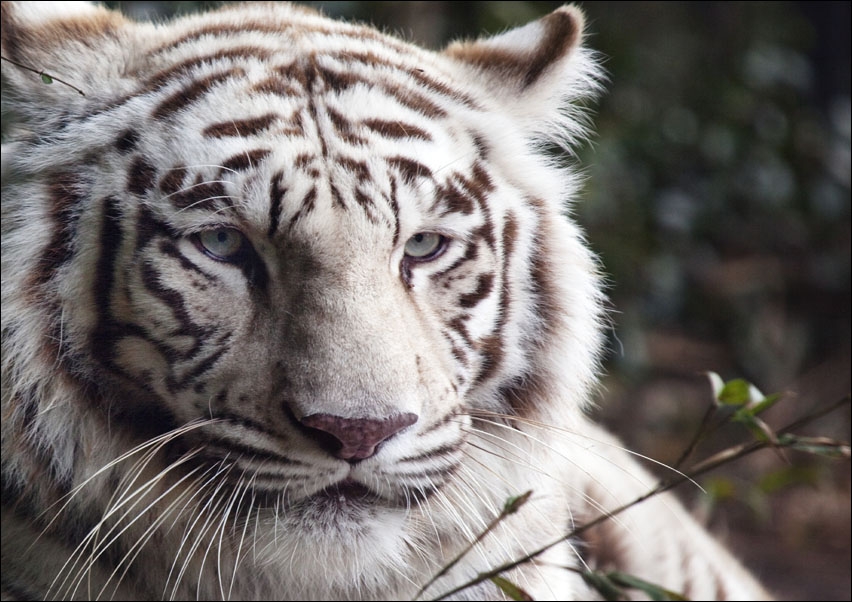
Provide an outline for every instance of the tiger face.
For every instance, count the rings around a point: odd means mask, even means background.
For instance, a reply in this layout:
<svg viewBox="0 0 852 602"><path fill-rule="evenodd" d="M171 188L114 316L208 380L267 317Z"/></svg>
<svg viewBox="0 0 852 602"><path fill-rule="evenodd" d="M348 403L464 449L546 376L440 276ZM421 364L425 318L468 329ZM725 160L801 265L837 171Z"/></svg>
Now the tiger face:
<svg viewBox="0 0 852 602"><path fill-rule="evenodd" d="M506 498L536 487L532 514L507 521L476 557L467 557L451 578L457 582L494 563L522 554L554 523L568 524L568 505L541 482L562 478L557 464L545 473L527 470L552 456L546 433L530 438L523 430L538 422L569 428L579 423L594 377L600 341L601 296L595 263L575 226L561 215L575 179L540 150L546 141L568 144L583 130L569 103L595 92L595 66L579 45L583 17L570 6L505 35L429 53L367 28L332 22L306 9L277 4L236 6L154 27L88 5L3 3L3 46L19 108L33 132L17 141L11 161L19 177L3 196L4 478L19 507L33 507L31 522L60 541L54 574L39 585L50 596L83 596L86 578L136 597L226 597L224 583L241 598L393 598L412 595L498 513ZM26 68L33 64L81 87L41 84ZM541 589L551 594L572 578L563 570ZM42 509L58 507L58 520L45 519Z"/></svg>
<svg viewBox="0 0 852 602"><path fill-rule="evenodd" d="M432 55L382 39L365 39L363 30L337 25L333 33L310 28L312 17L283 8L262 15L306 21L304 29L285 38L243 8L238 25L219 25L215 34L229 43L211 52L204 25L188 33L167 33L133 73L134 88L87 120L98 123L78 141L94 159L66 167L57 159L58 181L48 191L48 205L73 206L74 220L64 226L84 235L58 266L70 290L60 300L67 328L62 355L81 368L108 417L154 436L194 421L206 421L180 442L201 448L204 461L229 461L229 472L286 505L344 490L376 496L377 503L403 507L439 488L459 468L472 410L512 411L501 390L527 376L533 341L542 327L544 290L529 270L539 259L546 201L539 187L526 181L535 173L522 133ZM575 12L562 11L564 36L576 35ZM360 49L328 47L331 35L361 43ZM252 46L241 38L252 31Z"/></svg>
<svg viewBox="0 0 852 602"><path fill-rule="evenodd" d="M528 192L486 166L484 135L464 118L472 109L464 104L418 126L408 97L417 91L408 72L390 72L386 89L363 85L388 66L356 56L330 73L281 52L278 62L259 70L264 79L243 81L227 102L182 109L154 128L122 130L113 146L123 146L93 179L121 183L107 193L90 256L99 257L89 290L100 298L73 297L82 315L92 306L110 306L93 321L88 342L98 383L109 381L110 411L138 424L153 421L152 429L172 428L197 420L210 421L187 437L213 461L232 457L234 474L251 475L253 489L283 494L288 503L337 492L341 485L377 496L377 502L404 506L439 487L459 467L470 409L508 411L492 394L471 403L477 392L498 387L525 372L524 360L507 351L518 346L511 296L530 295L531 281L509 273L528 262L536 218ZM267 92L267 73L286 69L293 90L285 97ZM234 120L229 107L258 105L263 113ZM364 72L362 76L344 85L341 73ZM185 148L202 150L187 161Z"/></svg>

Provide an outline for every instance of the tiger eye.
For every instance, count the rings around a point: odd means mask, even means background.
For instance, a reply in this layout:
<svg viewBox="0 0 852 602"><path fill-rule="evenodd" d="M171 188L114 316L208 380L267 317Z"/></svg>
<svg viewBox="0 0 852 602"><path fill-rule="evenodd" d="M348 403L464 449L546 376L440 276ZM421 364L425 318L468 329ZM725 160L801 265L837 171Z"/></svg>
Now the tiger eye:
<svg viewBox="0 0 852 602"><path fill-rule="evenodd" d="M440 252L446 241L445 237L433 232L424 232L413 235L405 244L405 255L410 258L423 261L435 258Z"/></svg>
<svg viewBox="0 0 852 602"><path fill-rule="evenodd" d="M209 255L218 260L227 261L233 260L240 252L243 248L245 244L245 237L240 231L233 228L226 227L222 227L201 232L197 236L198 243L203 250Z"/></svg>

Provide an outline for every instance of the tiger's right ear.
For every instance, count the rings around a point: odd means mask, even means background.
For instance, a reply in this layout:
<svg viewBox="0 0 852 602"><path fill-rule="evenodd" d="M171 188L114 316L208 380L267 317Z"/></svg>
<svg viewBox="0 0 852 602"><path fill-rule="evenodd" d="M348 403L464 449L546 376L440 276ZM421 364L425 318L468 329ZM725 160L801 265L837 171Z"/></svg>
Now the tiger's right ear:
<svg viewBox="0 0 852 602"><path fill-rule="evenodd" d="M4 89L4 101L8 100L25 117L50 121L49 113L82 114L94 104L116 96L120 91L127 57L133 48L132 29L121 14L87 2L70 1L48 2L21 2L3 1L0 10L3 73L8 90Z"/></svg>
<svg viewBox="0 0 852 602"><path fill-rule="evenodd" d="M590 53L581 47L584 19L582 12L575 6L563 6L538 20L495 36L467 42L457 42L448 46L443 52L472 73L470 80L480 85L490 97L502 105L502 109L523 123L527 122L532 130L552 128L554 116L573 100L594 95L600 88L600 71ZM566 128L570 127L567 122L561 125Z"/></svg>

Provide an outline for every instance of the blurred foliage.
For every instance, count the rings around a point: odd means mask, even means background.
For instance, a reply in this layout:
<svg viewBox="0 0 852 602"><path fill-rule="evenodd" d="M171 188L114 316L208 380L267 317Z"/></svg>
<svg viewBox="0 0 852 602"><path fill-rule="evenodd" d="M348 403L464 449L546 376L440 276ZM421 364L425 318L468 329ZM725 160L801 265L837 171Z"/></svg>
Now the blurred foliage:
<svg viewBox="0 0 852 602"><path fill-rule="evenodd" d="M593 165L581 214L613 280L615 305L624 316L619 333L629 350L620 361L635 369L652 360L642 333L650 329L668 329L720 345L732 370L770 389L787 387L795 376L834 355L850 355L850 130L848 2L826 7L822 25L846 26L846 49L834 48L836 65L818 65L819 45L828 43L818 23L805 19L798 5L771 3L631 3L611 12L589 5L599 37L591 42L613 58L607 63L613 83L597 118L598 137L587 162ZM828 87L821 77L846 73Z"/></svg>

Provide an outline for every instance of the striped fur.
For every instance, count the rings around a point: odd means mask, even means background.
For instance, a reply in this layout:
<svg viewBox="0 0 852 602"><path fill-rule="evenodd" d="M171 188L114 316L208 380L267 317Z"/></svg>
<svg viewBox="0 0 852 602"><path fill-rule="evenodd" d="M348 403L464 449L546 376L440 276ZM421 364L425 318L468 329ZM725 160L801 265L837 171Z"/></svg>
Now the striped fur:
<svg viewBox="0 0 852 602"><path fill-rule="evenodd" d="M595 261L563 211L575 188L575 177L544 156L545 142L568 147L583 134L582 101L597 90L597 68L581 42L582 15L571 6L495 38L451 45L442 53L428 52L368 28L331 21L307 9L279 3L248 3L162 25L136 23L83 2L2 3L3 56L73 83L82 93L4 61L7 99L27 121L10 146L3 195L3 583L10 599L409 599L498 513L507 497L532 489L532 501L498 527L425 593L436 595L486 569L530 551L571 526L643 493L652 481L609 436L582 414L594 386L601 340L602 299ZM538 599L584 599L592 594L573 568L605 562L697 597L756 599L764 592L672 499L661 495L607 524L585 542L563 543L507 575ZM339 423L360 435L395 424L387 438L352 443L319 429ZM498 597L488 581L457 594L466 599Z"/></svg>

